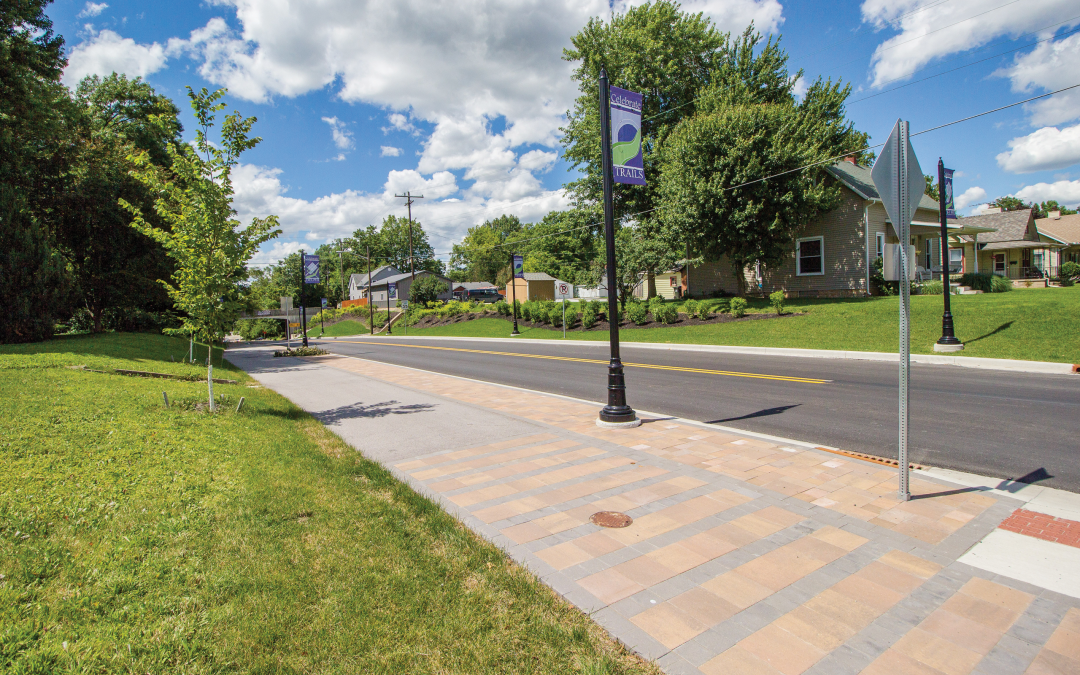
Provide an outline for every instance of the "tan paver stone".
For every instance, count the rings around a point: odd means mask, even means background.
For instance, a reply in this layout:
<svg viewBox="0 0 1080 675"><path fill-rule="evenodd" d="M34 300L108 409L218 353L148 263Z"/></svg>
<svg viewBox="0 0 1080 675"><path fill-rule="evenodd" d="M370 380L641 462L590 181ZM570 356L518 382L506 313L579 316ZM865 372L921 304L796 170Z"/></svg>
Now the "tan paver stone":
<svg viewBox="0 0 1080 675"><path fill-rule="evenodd" d="M856 634L858 630L846 624L835 621L804 606L800 606L776 620L774 624L819 649L829 651L838 647Z"/></svg>
<svg viewBox="0 0 1080 675"><path fill-rule="evenodd" d="M578 581L579 585L606 604L612 604L632 595L644 589L644 587L632 581L612 568L590 575Z"/></svg>
<svg viewBox="0 0 1080 675"><path fill-rule="evenodd" d="M978 599L959 592L950 597L942 606L943 609L987 626L1001 633L1005 632L1017 617L1016 613L993 603Z"/></svg>
<svg viewBox="0 0 1080 675"><path fill-rule="evenodd" d="M848 551L838 546L828 543L820 538L811 536L801 538L788 545L789 550L796 552L797 554L807 556L826 563L831 562L845 555Z"/></svg>
<svg viewBox="0 0 1080 675"><path fill-rule="evenodd" d="M1044 648L1080 664L1080 609L1072 608L1067 613L1047 642ZM1075 672L1080 673L1080 669Z"/></svg>
<svg viewBox="0 0 1080 675"><path fill-rule="evenodd" d="M703 624L710 627L723 622L741 610L736 606L702 588L698 587L677 596L667 602L679 609Z"/></svg>
<svg viewBox="0 0 1080 675"><path fill-rule="evenodd" d="M889 649L862 671L860 675L946 675L941 671L935 669L893 649Z"/></svg>
<svg viewBox="0 0 1080 675"><path fill-rule="evenodd" d="M450 497L450 500L459 505L465 507L493 499L518 493L520 491L508 484L492 486L478 490L462 493Z"/></svg>
<svg viewBox="0 0 1080 675"><path fill-rule="evenodd" d="M736 571L729 571L702 584L701 587L722 598L741 610L749 607L772 594L773 590L754 581L740 574Z"/></svg>
<svg viewBox="0 0 1080 675"><path fill-rule="evenodd" d="M710 560L735 550L738 547L730 542L712 535L710 530L692 536L679 543L690 551L702 557L706 560Z"/></svg>
<svg viewBox="0 0 1080 675"><path fill-rule="evenodd" d="M893 567L878 561L873 561L858 571L855 575L903 594L909 593L920 585L923 579L901 571Z"/></svg>
<svg viewBox="0 0 1080 675"><path fill-rule="evenodd" d="M706 675L781 675L779 671L749 652L736 645L701 666L700 670Z"/></svg>
<svg viewBox="0 0 1080 675"><path fill-rule="evenodd" d="M825 652L773 624L771 624L740 641L737 646L757 657L785 675L798 675L806 670L823 657Z"/></svg>
<svg viewBox="0 0 1080 675"><path fill-rule="evenodd" d="M670 649L677 647L707 630L708 626L692 617L669 603L665 602L649 609L633 617L631 621L644 630L666 647Z"/></svg>
<svg viewBox="0 0 1080 675"><path fill-rule="evenodd" d="M632 581L644 587L649 587L675 576L676 572L648 556L640 556L615 566L613 569Z"/></svg>
<svg viewBox="0 0 1080 675"><path fill-rule="evenodd" d="M1032 595L980 578L972 578L958 591L1005 608L1017 614L1024 611L1033 599Z"/></svg>
<svg viewBox="0 0 1080 675"><path fill-rule="evenodd" d="M901 600L905 595L856 575L852 575L832 585L832 589L857 601L865 604L875 609L879 612L883 612Z"/></svg>
<svg viewBox="0 0 1080 675"><path fill-rule="evenodd" d="M1049 650L1044 649L1039 653L1026 671L1024 675L1080 675L1080 661L1073 660Z"/></svg>
<svg viewBox="0 0 1080 675"><path fill-rule="evenodd" d="M502 533L510 538L519 544L537 540L551 535L553 533L533 522L527 522L521 524L502 529Z"/></svg>
<svg viewBox="0 0 1080 675"><path fill-rule="evenodd" d="M942 569L940 565L911 554L893 549L879 558L878 561L906 573L914 575L924 579L929 579Z"/></svg>
<svg viewBox="0 0 1080 675"><path fill-rule="evenodd" d="M963 648L917 627L905 635L891 647L889 651L896 651L948 675L966 675L971 672L981 659L983 655Z"/></svg>
<svg viewBox="0 0 1080 675"><path fill-rule="evenodd" d="M919 627L923 630L977 653L985 655L997 644L1002 634L986 626L943 609L938 609L925 619Z"/></svg>
<svg viewBox="0 0 1080 675"><path fill-rule="evenodd" d="M681 541L650 552L646 556L677 574L679 574L711 560L684 546Z"/></svg>
<svg viewBox="0 0 1080 675"><path fill-rule="evenodd" d="M624 544L613 539L604 532L597 532L580 537L572 542L578 547L596 557L604 555L624 547Z"/></svg>
<svg viewBox="0 0 1080 675"><path fill-rule="evenodd" d="M567 568L584 562L594 557L571 542L567 542L541 550L536 554L539 558L559 571Z"/></svg>
<svg viewBox="0 0 1080 675"><path fill-rule="evenodd" d="M850 626L857 631L862 629L878 616L878 611L848 596L831 589L827 589L821 593L807 601L804 606L823 616Z"/></svg>

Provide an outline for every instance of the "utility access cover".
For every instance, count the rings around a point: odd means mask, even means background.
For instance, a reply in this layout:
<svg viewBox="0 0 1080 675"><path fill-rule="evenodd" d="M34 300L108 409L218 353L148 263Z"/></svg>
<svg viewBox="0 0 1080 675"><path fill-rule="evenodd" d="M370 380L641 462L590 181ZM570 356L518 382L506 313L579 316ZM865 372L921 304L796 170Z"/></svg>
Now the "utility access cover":
<svg viewBox="0 0 1080 675"><path fill-rule="evenodd" d="M602 511L594 514L590 517L590 521L599 526L609 528L624 528L632 524L633 520L630 516L620 512Z"/></svg>

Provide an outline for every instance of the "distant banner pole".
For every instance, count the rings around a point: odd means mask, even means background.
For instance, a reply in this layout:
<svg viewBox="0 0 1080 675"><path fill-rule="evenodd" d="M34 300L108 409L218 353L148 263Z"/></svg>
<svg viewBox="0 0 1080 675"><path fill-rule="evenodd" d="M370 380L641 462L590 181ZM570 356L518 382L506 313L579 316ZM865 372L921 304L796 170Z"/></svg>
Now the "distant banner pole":
<svg viewBox="0 0 1080 675"><path fill-rule="evenodd" d="M302 339L302 344L304 348L309 347L306 323L305 295L306 275L306 255L302 249L300 252L300 294L299 292Z"/></svg>
<svg viewBox="0 0 1080 675"><path fill-rule="evenodd" d="M516 297L516 279L520 278L524 279L523 264L523 257L512 253L511 258L511 279L510 279L512 295L513 327L511 336L515 336L519 335Z"/></svg>
<svg viewBox="0 0 1080 675"><path fill-rule="evenodd" d="M953 198L953 170L944 167L943 160L939 158L938 168L939 215L941 239L940 251L941 258L944 304L942 323L942 337L934 344L934 350L940 352L950 352L963 350L964 346L955 335L954 320L951 311L950 259L948 244L947 221L950 217L955 219L955 208Z"/></svg>
<svg viewBox="0 0 1080 675"><path fill-rule="evenodd" d="M640 426L641 422L632 408L627 405L625 379L619 351L619 331L613 197L613 161L618 161L620 167L619 182L644 185L644 170L633 166L636 157L640 159L641 134L640 127L641 95L609 87L606 69L600 71L599 92L606 254L610 359L608 369L608 391L607 404L600 412L596 423L600 426L619 428ZM617 146L612 143L611 137L613 112L618 119ZM624 136L631 136L631 129L633 133L631 140L623 140ZM636 96L636 113L631 112L635 105ZM636 148L634 156L629 155Z"/></svg>

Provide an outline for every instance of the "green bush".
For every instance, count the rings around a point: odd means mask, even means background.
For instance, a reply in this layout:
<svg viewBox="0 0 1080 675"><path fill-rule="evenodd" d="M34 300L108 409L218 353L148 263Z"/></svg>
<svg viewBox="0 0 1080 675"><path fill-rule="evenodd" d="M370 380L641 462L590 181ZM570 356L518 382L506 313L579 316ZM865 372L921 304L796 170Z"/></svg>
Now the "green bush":
<svg viewBox="0 0 1080 675"><path fill-rule="evenodd" d="M700 305L699 301L691 299L683 303L682 307L682 311L687 314L688 317L696 316L698 310Z"/></svg>
<svg viewBox="0 0 1080 675"><path fill-rule="evenodd" d="M991 281L991 292L998 293L1011 291L1013 288L1012 282L1004 277L997 275L993 275Z"/></svg>
<svg viewBox="0 0 1080 675"><path fill-rule="evenodd" d="M648 302L650 311L654 305L664 304L665 300L662 296L657 295L651 298Z"/></svg>
<svg viewBox="0 0 1080 675"><path fill-rule="evenodd" d="M665 304L655 306L652 311L653 316L655 320L663 324L673 324L678 318L678 312L674 304L669 304L665 303Z"/></svg>
<svg viewBox="0 0 1080 675"><path fill-rule="evenodd" d="M633 302L627 305L626 312L628 319L637 325L642 325L648 322L648 310L645 303Z"/></svg>
<svg viewBox="0 0 1080 675"><path fill-rule="evenodd" d="M599 311L596 303L588 302L583 304L581 315L581 320L583 329L587 330L592 328L597 324L599 316Z"/></svg>
<svg viewBox="0 0 1080 675"><path fill-rule="evenodd" d="M1063 286L1072 286L1080 277L1080 263L1070 261L1062 264L1059 271L1059 275L1060 281Z"/></svg>
<svg viewBox="0 0 1080 675"><path fill-rule="evenodd" d="M712 317L713 311L712 307L706 302L703 301L699 303L696 315L697 318L704 321L708 320Z"/></svg>
<svg viewBox="0 0 1080 675"><path fill-rule="evenodd" d="M747 302L744 298L736 297L730 300L728 304L732 315L738 318L745 316L746 312Z"/></svg>
<svg viewBox="0 0 1080 675"><path fill-rule="evenodd" d="M241 319L236 322L234 330L239 335L245 340L251 340L261 338L276 338L284 335L284 320L276 319Z"/></svg>
<svg viewBox="0 0 1080 675"><path fill-rule="evenodd" d="M447 291L447 285L434 276L426 275L418 277L410 286L409 293L409 298L410 303L417 303L424 304L438 299L438 295Z"/></svg>
<svg viewBox="0 0 1080 675"><path fill-rule="evenodd" d="M510 314L510 307L508 303L502 300L498 300L494 305L494 310L500 315L505 316Z"/></svg>
<svg viewBox="0 0 1080 675"><path fill-rule="evenodd" d="M961 276L959 284L963 286L967 286L974 290L978 290L987 293L992 292L992 280L994 276L990 273L986 272L978 273L966 273Z"/></svg>
<svg viewBox="0 0 1080 675"><path fill-rule="evenodd" d="M770 304L774 309L778 316L783 314L784 306L786 298L785 292L782 290L777 290L770 294L769 297Z"/></svg>
<svg viewBox="0 0 1080 675"><path fill-rule="evenodd" d="M562 326L562 307L557 307L548 309L547 316L551 325L557 328Z"/></svg>
<svg viewBox="0 0 1080 675"><path fill-rule="evenodd" d="M918 286L913 286L913 293L917 287L917 294L922 295L941 295L943 292L943 282L939 280L931 280L925 282Z"/></svg>

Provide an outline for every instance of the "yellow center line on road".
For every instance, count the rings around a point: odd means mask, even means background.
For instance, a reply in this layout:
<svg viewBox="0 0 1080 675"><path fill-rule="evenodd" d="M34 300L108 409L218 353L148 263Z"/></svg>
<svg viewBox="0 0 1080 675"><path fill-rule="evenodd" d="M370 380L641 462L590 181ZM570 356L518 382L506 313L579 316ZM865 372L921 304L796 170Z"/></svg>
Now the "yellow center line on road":
<svg viewBox="0 0 1080 675"><path fill-rule="evenodd" d="M414 348L516 357L598 364L607 365L607 360L590 359L559 356L519 353L474 349L444 347L436 346L370 341L334 340L338 343L344 342L357 344ZM624 367L642 368L694 373L770 380L811 384L821 384L833 382L825 379L751 373L663 365L623 362Z"/></svg>

